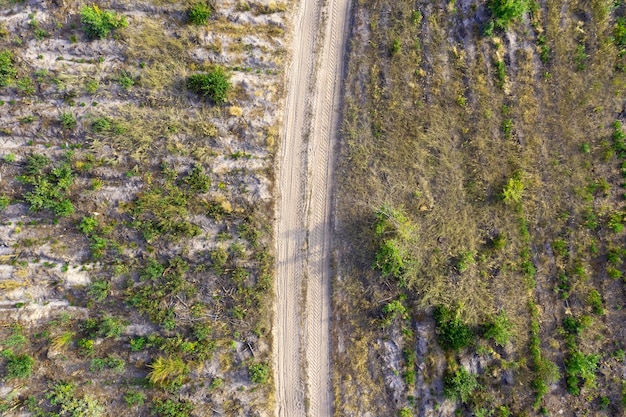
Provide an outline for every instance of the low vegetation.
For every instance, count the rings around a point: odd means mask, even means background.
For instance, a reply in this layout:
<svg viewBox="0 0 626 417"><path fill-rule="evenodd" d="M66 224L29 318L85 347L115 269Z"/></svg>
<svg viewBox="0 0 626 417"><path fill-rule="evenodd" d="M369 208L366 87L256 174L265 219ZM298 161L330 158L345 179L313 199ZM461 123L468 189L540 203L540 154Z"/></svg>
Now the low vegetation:
<svg viewBox="0 0 626 417"><path fill-rule="evenodd" d="M235 2L163 1L76 4L65 2L38 3L0 0L0 302L0 415L103 417L113 415L149 415L171 417L219 415L267 415L273 406L270 327L273 274L273 167L286 48L286 8L262 16L254 3L245 8Z"/></svg>
<svg viewBox="0 0 626 417"><path fill-rule="evenodd" d="M622 97L626 83L626 8L611 2L495 0L485 2L363 1L354 6L337 178L337 278L334 282L335 407L339 415L440 415L487 416L579 414L620 415L624 413L621 370L617 357L625 348L617 330L624 324L624 181L626 138Z"/></svg>

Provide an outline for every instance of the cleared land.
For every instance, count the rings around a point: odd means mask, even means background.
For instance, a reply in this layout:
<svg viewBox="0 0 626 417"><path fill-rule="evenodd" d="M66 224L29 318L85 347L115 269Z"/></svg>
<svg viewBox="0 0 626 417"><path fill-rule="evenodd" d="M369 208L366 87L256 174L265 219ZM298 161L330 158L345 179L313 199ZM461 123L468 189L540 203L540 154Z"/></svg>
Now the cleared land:
<svg viewBox="0 0 626 417"><path fill-rule="evenodd" d="M279 161L279 176L280 198L277 229L278 250L277 297L275 332L275 343L278 416L332 416L332 405L330 393L330 341L329 337L331 202L333 174L332 152L336 143L340 102L340 90L349 8L349 0L331 0L325 5L320 2L301 1L294 23L293 56L289 74L283 141ZM306 289L304 306L300 305L303 287ZM326 18L322 20L322 5L327 9ZM325 26L318 26L321 20Z"/></svg>
<svg viewBox="0 0 626 417"><path fill-rule="evenodd" d="M160 416L271 415L274 410L271 339L274 268L274 155L279 133L284 64L287 56L285 3L269 1L115 1L89 2L0 0L0 415Z"/></svg>

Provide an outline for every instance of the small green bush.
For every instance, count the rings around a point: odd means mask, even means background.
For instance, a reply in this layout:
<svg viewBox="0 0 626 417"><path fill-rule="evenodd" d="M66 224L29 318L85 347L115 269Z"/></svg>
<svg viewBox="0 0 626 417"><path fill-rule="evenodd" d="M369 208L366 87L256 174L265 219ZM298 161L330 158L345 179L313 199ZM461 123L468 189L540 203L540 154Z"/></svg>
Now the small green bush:
<svg viewBox="0 0 626 417"><path fill-rule="evenodd" d="M512 336L512 330L513 326L503 309L493 320L493 321L486 326L485 338L489 339L493 339L498 346L505 346Z"/></svg>
<svg viewBox="0 0 626 417"><path fill-rule="evenodd" d="M211 7L203 3L196 3L190 7L187 11L187 19L189 23L196 25L202 26L207 24L209 19L212 15L212 11Z"/></svg>
<svg viewBox="0 0 626 417"><path fill-rule="evenodd" d="M88 291L89 296L95 300L99 302L104 301L109 294L111 290L111 286L109 282L104 280L94 280L90 285Z"/></svg>
<svg viewBox="0 0 626 417"><path fill-rule="evenodd" d="M444 396L454 401L460 400L462 403L466 403L479 385L476 379L475 375L466 370L464 367L461 366L454 372L447 371L444 377Z"/></svg>
<svg viewBox="0 0 626 417"><path fill-rule="evenodd" d="M159 417L189 417L194 408L192 403L188 401L174 401L170 399L165 400L158 398L154 401L154 403L152 408L153 414Z"/></svg>
<svg viewBox="0 0 626 417"><path fill-rule="evenodd" d="M75 118L72 114L68 112L63 112L65 113L62 113L59 119L60 122L62 127L67 130L72 130L76 128L77 124L77 122Z"/></svg>
<svg viewBox="0 0 626 417"><path fill-rule="evenodd" d="M391 275L397 278L401 278L405 268L404 259L405 257L403 249L397 239L387 239L382 242L378 251L376 254L373 266L375 269L379 269L384 275Z"/></svg>
<svg viewBox="0 0 626 417"><path fill-rule="evenodd" d="M124 401L129 408L137 406L143 406L147 397L144 393L134 390L128 390L124 395Z"/></svg>
<svg viewBox="0 0 626 417"><path fill-rule="evenodd" d="M230 77L222 67L215 67L214 69L208 72L191 75L187 80L187 88L194 93L207 97L215 103L218 104L224 103L227 99L228 93L231 89Z"/></svg>
<svg viewBox="0 0 626 417"><path fill-rule="evenodd" d="M618 17L615 24L614 31L614 39L616 46L620 49L626 49L626 17Z"/></svg>
<svg viewBox="0 0 626 417"><path fill-rule="evenodd" d="M597 290L591 290L588 297L588 302L589 304L592 308L593 313L599 315L603 315L604 313L603 303L601 295Z"/></svg>
<svg viewBox="0 0 626 417"><path fill-rule="evenodd" d="M496 27L503 29L507 28L509 24L521 18L528 10L529 3L528 0L488 0L487 6L491 13Z"/></svg>
<svg viewBox="0 0 626 417"><path fill-rule="evenodd" d="M13 65L13 56L9 50L0 52L0 87L3 87L9 84L10 80L14 79L17 74L17 71Z"/></svg>
<svg viewBox="0 0 626 417"><path fill-rule="evenodd" d="M32 367L34 364L34 359L30 356L26 354L18 355L14 354L12 350L8 349L2 352L2 356L6 359L6 371L5 378L8 380L13 379L26 378L30 376L32 372Z"/></svg>
<svg viewBox="0 0 626 417"><path fill-rule="evenodd" d="M565 360L566 378L566 383L568 391L573 395L578 395L580 392L580 381L582 381L586 387L590 388L594 387L596 378L596 372L601 355L585 354L579 351L575 351Z"/></svg>
<svg viewBox="0 0 626 417"><path fill-rule="evenodd" d="M258 363L250 365L248 369L249 371L250 378L252 382L258 384L262 384L266 383L269 376L269 372L270 370L269 366L265 363Z"/></svg>
<svg viewBox="0 0 626 417"><path fill-rule="evenodd" d="M29 203L31 211L39 211L43 209L51 210L56 216L68 216L74 213L74 208L67 195L74 179L74 176L69 161L64 162L56 166L52 165L46 156L37 154L33 154L27 158L26 165L26 174L19 177L20 181L33 186L32 190L24 195L24 200Z"/></svg>
<svg viewBox="0 0 626 417"><path fill-rule="evenodd" d="M112 31L116 29L126 27L128 23L125 17L114 12L102 10L96 5L84 6L81 9L81 22L83 26L83 30L88 37L92 39L103 39Z"/></svg>
<svg viewBox="0 0 626 417"><path fill-rule="evenodd" d="M437 339L441 347L445 350L458 350L467 346L473 342L474 336L473 330L460 319L458 311L450 309L444 306L436 306L433 313L436 324L436 329Z"/></svg>
<svg viewBox="0 0 626 417"><path fill-rule="evenodd" d="M9 205L11 201L11 200L8 196L2 195L0 195L0 212L7 208Z"/></svg>
<svg viewBox="0 0 626 417"><path fill-rule="evenodd" d="M87 216L83 217L78 227L79 230L86 235L91 235L94 231L98 226L98 222L96 218L92 216Z"/></svg>
<svg viewBox="0 0 626 417"><path fill-rule="evenodd" d="M505 204L510 205L517 204L521 203L523 197L524 189L524 185L519 175L516 175L511 178L508 181L502 192L502 198Z"/></svg>
<svg viewBox="0 0 626 417"><path fill-rule="evenodd" d="M52 390L47 393L46 396L52 406L58 406L59 415L75 417L101 417L104 413L104 407L94 398L87 395L80 397L75 394L76 387L73 383L58 382L53 386Z"/></svg>

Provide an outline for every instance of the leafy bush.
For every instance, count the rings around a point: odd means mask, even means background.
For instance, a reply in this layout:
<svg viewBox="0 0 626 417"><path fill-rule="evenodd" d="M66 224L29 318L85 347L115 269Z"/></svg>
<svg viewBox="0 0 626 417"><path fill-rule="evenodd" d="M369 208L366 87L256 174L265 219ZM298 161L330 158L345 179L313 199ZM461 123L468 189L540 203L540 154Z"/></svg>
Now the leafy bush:
<svg viewBox="0 0 626 417"><path fill-rule="evenodd" d="M227 99L227 95L231 88L230 77L222 67L215 67L214 69L208 72L191 75L187 80L187 88L194 93L207 97L215 103L218 104L224 103Z"/></svg>
<svg viewBox="0 0 626 417"><path fill-rule="evenodd" d="M69 189L73 183L74 177L69 161L64 162L57 166L52 165L49 159L43 155L33 154L27 158L26 165L26 174L19 177L22 182L33 186L33 190L25 194L24 198L29 205L32 211L39 211L43 209L48 209L58 216L68 216L74 213L74 208L71 202L67 196Z"/></svg>
<svg viewBox="0 0 626 417"><path fill-rule="evenodd" d="M79 230L86 235L90 235L98 226L98 222L96 218L92 216L87 216L83 217L78 227Z"/></svg>
<svg viewBox="0 0 626 417"><path fill-rule="evenodd" d="M6 359L6 371L5 378L8 380L12 379L25 378L29 377L32 372L32 367L34 363L34 359L30 356L26 354L18 355L14 354L12 350L7 349L2 352L2 356Z"/></svg>
<svg viewBox="0 0 626 417"><path fill-rule="evenodd" d="M8 85L11 79L14 79L17 73L17 71L13 65L13 58L11 53L9 50L0 52L0 88Z"/></svg>
<svg viewBox="0 0 626 417"><path fill-rule="evenodd" d="M90 297L99 302L104 301L109 294L111 289L110 283L104 280L96 280L90 284L89 288L88 293Z"/></svg>
<svg viewBox="0 0 626 417"><path fill-rule="evenodd" d="M96 5L84 6L81 9L81 22L83 26L83 30L88 37L94 39L96 38L103 39L112 31L116 29L126 27L128 23L125 17L114 12L102 10Z"/></svg>
<svg viewBox="0 0 626 417"><path fill-rule="evenodd" d="M59 406L59 415L75 417L101 417L104 413L104 407L93 397L86 395L83 397L77 397L75 394L76 385L68 382L58 382L53 387L51 391L46 394L46 397L52 406Z"/></svg>
<svg viewBox="0 0 626 417"><path fill-rule="evenodd" d="M585 354L579 351L575 351L565 360L566 378L566 383L568 391L573 395L577 395L581 392L579 386L581 379L586 387L591 388L595 385L596 372L601 355Z"/></svg>
<svg viewBox="0 0 626 417"><path fill-rule="evenodd" d="M523 195L524 189L524 185L518 173L509 179L502 192L502 198L505 204L509 205L521 203Z"/></svg>
<svg viewBox="0 0 626 417"><path fill-rule="evenodd" d="M620 49L626 49L626 17L618 17L615 24L614 31L614 38L616 46Z"/></svg>
<svg viewBox="0 0 626 417"><path fill-rule="evenodd" d="M170 399L165 400L161 399L155 399L152 409L154 415L155 414L159 417L189 417L194 408L192 403L188 401L174 401Z"/></svg>
<svg viewBox="0 0 626 417"><path fill-rule="evenodd" d="M463 403L467 402L472 394L477 389L479 385L476 379L475 375L466 370L464 367L461 366L454 372L447 371L444 377L444 396L454 401L459 400Z"/></svg>
<svg viewBox="0 0 626 417"><path fill-rule="evenodd" d="M248 369L251 381L257 384L262 384L266 383L269 376L270 369L267 363L258 363L250 365Z"/></svg>
<svg viewBox="0 0 626 417"><path fill-rule="evenodd" d="M187 19L189 23L196 25L205 25L208 23L208 19L211 17L212 11L211 7L203 3L196 3L190 7L187 11Z"/></svg>
<svg viewBox="0 0 626 417"><path fill-rule="evenodd" d="M405 267L405 256L404 251L397 239L387 239L382 242L378 251L376 254L373 266L375 269L379 269L384 275L391 275L397 278L401 278Z"/></svg>
<svg viewBox="0 0 626 417"><path fill-rule="evenodd" d="M11 201L11 200L8 196L2 195L0 195L0 212L7 208L9 205Z"/></svg>
<svg viewBox="0 0 626 417"><path fill-rule="evenodd" d="M143 406L146 399L146 395L141 392L133 390L128 390L124 395L124 401L128 407Z"/></svg>
<svg viewBox="0 0 626 417"><path fill-rule="evenodd" d="M77 126L77 122L75 118L72 114L73 113L66 112L62 113L59 119L61 126L65 129L69 130L73 130Z"/></svg>
<svg viewBox="0 0 626 417"><path fill-rule="evenodd" d="M434 318L436 322L436 329L437 339L441 347L445 350L458 350L469 345L474 339L474 334L471 328L460 319L458 311L450 309L444 306L437 306L434 310Z"/></svg>
<svg viewBox="0 0 626 417"><path fill-rule="evenodd" d="M588 297L588 302L591 307L594 314L603 315L604 313L603 303L601 295L597 290L591 290Z"/></svg>
<svg viewBox="0 0 626 417"><path fill-rule="evenodd" d="M494 20L495 26L502 29L506 29L510 23L517 20L523 16L523 14L527 12L529 4L528 0L488 0L487 5L491 13Z"/></svg>
<svg viewBox="0 0 626 417"><path fill-rule="evenodd" d="M486 326L485 337L488 339L493 339L498 346L505 346L510 339L512 335L512 328L513 326L509 319L508 319L504 310L502 310L493 320L493 321Z"/></svg>
<svg viewBox="0 0 626 417"><path fill-rule="evenodd" d="M198 164L195 164L188 176L183 180L191 189L195 191L204 193L208 191L211 184L210 178L205 174L202 166Z"/></svg>

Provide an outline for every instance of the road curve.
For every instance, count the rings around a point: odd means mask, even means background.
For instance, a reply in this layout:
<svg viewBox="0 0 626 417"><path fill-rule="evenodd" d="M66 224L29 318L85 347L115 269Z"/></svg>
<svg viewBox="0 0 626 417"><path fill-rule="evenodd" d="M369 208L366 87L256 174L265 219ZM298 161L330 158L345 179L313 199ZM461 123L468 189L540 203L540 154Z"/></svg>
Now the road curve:
<svg viewBox="0 0 626 417"><path fill-rule="evenodd" d="M331 375L330 370L330 291L331 199L333 187L333 154L338 136L341 84L348 29L350 0L300 0L293 18L293 33L292 56L287 72L287 92L281 145L278 157L279 201L277 207L276 240L277 256L276 300L273 333L276 394L276 417L320 416L332 417Z"/></svg>

